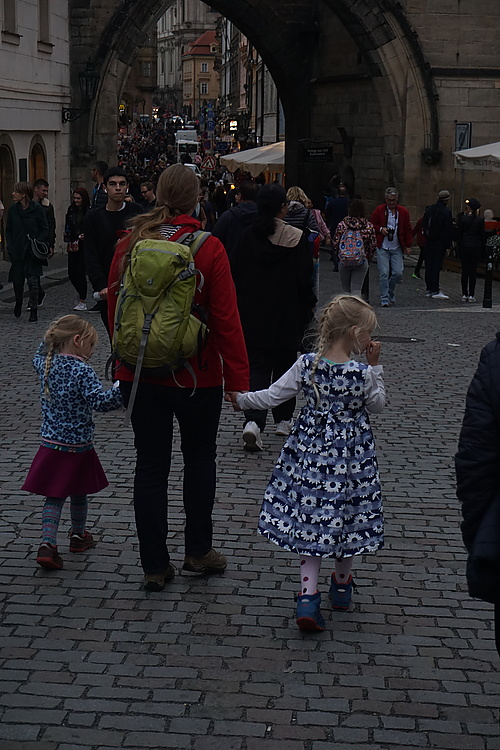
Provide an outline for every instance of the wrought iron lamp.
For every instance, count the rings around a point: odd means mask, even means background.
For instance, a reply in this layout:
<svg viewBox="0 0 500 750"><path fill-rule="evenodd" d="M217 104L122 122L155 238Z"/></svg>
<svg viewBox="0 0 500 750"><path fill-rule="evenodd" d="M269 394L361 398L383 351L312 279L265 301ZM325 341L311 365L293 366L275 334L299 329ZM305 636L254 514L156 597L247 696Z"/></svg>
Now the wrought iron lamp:
<svg viewBox="0 0 500 750"><path fill-rule="evenodd" d="M90 60L86 65L85 70L79 73L79 83L82 101L85 105L85 109L62 108L62 123L71 122L79 118L81 115L90 111L90 105L95 96L99 82L100 77Z"/></svg>

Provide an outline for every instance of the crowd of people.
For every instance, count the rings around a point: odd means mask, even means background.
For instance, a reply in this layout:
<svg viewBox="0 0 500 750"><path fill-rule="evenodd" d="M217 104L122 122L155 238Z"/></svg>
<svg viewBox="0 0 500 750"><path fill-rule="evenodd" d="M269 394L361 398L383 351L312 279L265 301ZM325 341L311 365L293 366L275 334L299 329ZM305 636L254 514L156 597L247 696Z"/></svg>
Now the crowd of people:
<svg viewBox="0 0 500 750"><path fill-rule="evenodd" d="M345 185L316 209L299 186L262 185L243 177L237 184L200 182L194 171L178 163L160 171L158 181L140 179L138 200L132 199L128 170L97 162L93 167L95 186L90 196L84 188L76 188L65 221L69 277L78 295L74 311L85 313L88 277L114 354L112 389L104 390L88 362L98 337L95 328L78 315L66 315L50 325L35 356L42 407L42 443L22 488L45 496L37 563L45 569L61 569L64 563L57 544L57 533L65 498L70 497L70 553L83 553L97 543L87 527L87 497L108 485L94 448L92 410L106 411L126 406L131 416L136 454L133 501L145 589L159 592L177 575L168 550L168 488L175 419L179 425L184 466L183 497L185 516L183 569L204 575L224 572L228 558L213 546L213 510L216 492L217 434L223 399L243 413L242 438L244 451L262 452L269 411L272 415L275 433L286 439L263 498L257 530L270 541L297 555L301 586L294 617L300 630L322 631L325 627L318 584L322 558L335 561L327 592L332 610L349 609L353 591L352 562L357 555L375 552L383 546L382 494L368 412L380 413L386 403L379 343L370 337L377 324L375 312L363 297L370 262L377 257L381 307L394 305L405 258L415 237L422 251L414 276L425 262L426 294L434 299L448 299L440 287L441 263L453 240L458 244L462 265L463 301L474 301L476 269L487 239L479 202L470 198L455 223L447 206L451 194L444 189L413 228L395 187L385 190L385 200L368 217L361 197L350 199ZM23 284L28 281L32 322L43 294L39 281L43 262L27 253L26 238L33 236L53 250L56 228L44 206L48 185L38 185L38 202L29 183L17 183L6 225L16 300L14 315L21 315ZM457 463L460 497L464 503L464 537L473 561L477 561L477 538L496 498L496 489L487 481L488 501L474 506L467 471L481 471L474 426L482 387L497 366L499 341L488 349L470 392ZM313 259L319 243L330 250L335 270L339 271L342 291L317 314ZM191 292L182 292L180 322L173 322L163 301L180 280ZM497 390L479 413L496 436L500 416ZM179 266L170 279L162 254L174 256ZM499 459L500 447L491 437L487 466ZM185 336L193 321L197 332L188 349ZM302 392L305 402L294 422L297 395ZM146 159L141 148L148 140L137 142L137 159ZM164 366L165 349L178 358ZM176 336L165 335L167 323ZM154 317L162 309L161 326ZM315 327L314 345L308 334Z"/></svg>

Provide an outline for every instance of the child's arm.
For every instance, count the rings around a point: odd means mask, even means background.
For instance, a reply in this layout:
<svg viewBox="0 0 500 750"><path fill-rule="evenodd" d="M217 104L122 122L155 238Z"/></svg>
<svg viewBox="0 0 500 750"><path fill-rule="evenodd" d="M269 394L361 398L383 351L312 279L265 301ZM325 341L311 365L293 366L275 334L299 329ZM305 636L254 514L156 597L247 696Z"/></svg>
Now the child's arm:
<svg viewBox="0 0 500 750"><path fill-rule="evenodd" d="M112 387L107 390L104 389L96 374L90 366L86 365L80 371L79 383L81 392L94 411L101 412L108 412L120 408L123 404L120 388Z"/></svg>
<svg viewBox="0 0 500 750"><path fill-rule="evenodd" d="M380 364L373 366L369 366L366 371L365 388L365 404L368 411L374 413L380 413L383 409L385 405L385 388L383 380L383 368Z"/></svg>
<svg viewBox="0 0 500 750"><path fill-rule="evenodd" d="M237 395L237 405L239 410L252 408L259 409L266 409L273 408L278 405L297 395L301 389L301 376L302 358L299 358L291 368L267 389L258 391L245 393Z"/></svg>

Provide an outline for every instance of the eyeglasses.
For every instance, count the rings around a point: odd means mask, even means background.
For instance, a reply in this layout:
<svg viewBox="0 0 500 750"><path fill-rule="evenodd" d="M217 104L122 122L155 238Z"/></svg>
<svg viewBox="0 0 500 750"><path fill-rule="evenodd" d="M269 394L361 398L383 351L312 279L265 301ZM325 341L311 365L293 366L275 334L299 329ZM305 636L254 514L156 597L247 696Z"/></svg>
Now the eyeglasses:
<svg viewBox="0 0 500 750"><path fill-rule="evenodd" d="M141 190L141 192L140 190L141 194L145 194L149 191L147 190Z"/></svg>

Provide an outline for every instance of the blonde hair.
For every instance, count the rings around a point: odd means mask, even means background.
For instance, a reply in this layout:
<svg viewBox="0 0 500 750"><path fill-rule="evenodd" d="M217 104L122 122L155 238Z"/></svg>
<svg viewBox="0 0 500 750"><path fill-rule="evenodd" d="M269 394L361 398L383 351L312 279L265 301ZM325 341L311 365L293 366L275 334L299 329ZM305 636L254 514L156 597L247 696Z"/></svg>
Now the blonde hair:
<svg viewBox="0 0 500 750"><path fill-rule="evenodd" d="M170 223L173 218L182 214L193 211L198 201L200 189L200 183L194 171L181 164L174 164L163 171L159 178L156 191L157 207L145 214L141 214L134 218L128 247L130 252L138 240L147 239L161 239L160 230L161 225ZM128 261L127 253L121 268L125 268Z"/></svg>
<svg viewBox="0 0 500 750"><path fill-rule="evenodd" d="M296 201L302 203L305 207L309 199L305 193L300 187L296 186L292 186L287 190L286 197L288 201Z"/></svg>
<svg viewBox="0 0 500 750"><path fill-rule="evenodd" d="M78 335L83 339L89 339L93 347L97 342L98 338L98 334L94 326L79 316L70 314L62 317L52 323L46 332L44 337L44 341L47 347L44 372L44 397L50 400L50 392L48 378L53 358L55 354L60 353L65 344L69 342L74 336Z"/></svg>
<svg viewBox="0 0 500 750"><path fill-rule="evenodd" d="M319 318L316 353L311 372L311 380L319 403L319 393L314 382L314 376L319 363L330 345L334 342L348 335L352 335L351 331L352 327L370 332L374 330L377 325L377 319L373 308L360 297L345 294L341 294L334 297L322 310Z"/></svg>

